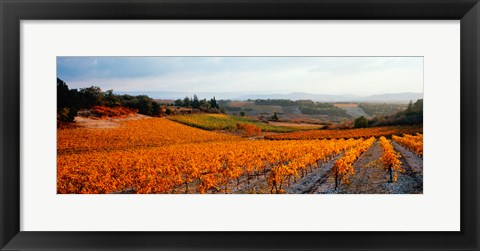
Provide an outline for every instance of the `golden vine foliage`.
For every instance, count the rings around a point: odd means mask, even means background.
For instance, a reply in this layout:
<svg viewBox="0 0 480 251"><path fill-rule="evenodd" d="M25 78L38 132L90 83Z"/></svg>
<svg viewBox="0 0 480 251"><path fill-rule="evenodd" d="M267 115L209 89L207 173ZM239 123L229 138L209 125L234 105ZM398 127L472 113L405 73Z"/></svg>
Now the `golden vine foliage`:
<svg viewBox="0 0 480 251"><path fill-rule="evenodd" d="M375 141L375 137L372 137L366 140L362 138L356 141L354 145L349 149L345 153L342 157L335 161L334 166L333 164L332 170L335 176L335 187L336 189L340 180L346 184L350 183L349 182L349 176L354 175L355 171L353 165L360 155L369 149Z"/></svg>
<svg viewBox="0 0 480 251"><path fill-rule="evenodd" d="M286 158L282 159L273 166L270 173L268 181L271 186L271 191L281 192L283 184L289 185L291 177L295 179L299 177L299 174L305 175L309 171L311 171L315 168L319 167L320 163L327 161L336 154L340 154L344 150L356 145L360 141L352 139L346 140L340 140L305 141L306 143L319 142L321 147L318 147L314 145L303 145L305 147L305 153L291 151L290 154Z"/></svg>
<svg viewBox="0 0 480 251"><path fill-rule="evenodd" d="M126 107L121 106L119 107L113 107L99 106L96 106L92 107L91 112L94 116L97 116L102 118L111 117L127 117L127 116L136 114L138 111L138 109L134 109Z"/></svg>
<svg viewBox="0 0 480 251"><path fill-rule="evenodd" d="M396 136L394 135L392 136L392 140L406 147L413 152L422 157L423 155L423 134L417 133L416 135L412 135L404 134L403 137Z"/></svg>
<svg viewBox="0 0 480 251"><path fill-rule="evenodd" d="M404 172L404 171L401 167L402 162L399 160L400 156L400 154L395 151L393 145L384 137L380 137L380 144L383 150L383 154L381 158L381 160L386 168L390 175L390 180L394 182L397 180L397 172Z"/></svg>
<svg viewBox="0 0 480 251"><path fill-rule="evenodd" d="M251 137L252 136L256 136L260 135L261 131L261 128L251 124L236 124L237 128L245 131L245 136Z"/></svg>
<svg viewBox="0 0 480 251"><path fill-rule="evenodd" d="M124 121L119 127L113 128L80 128L57 130L57 154L60 155L73 153L133 149L138 148L163 146L186 143L194 143L218 141L233 141L240 140L239 137L207 131L187 126L162 118L152 118L148 119Z"/></svg>
<svg viewBox="0 0 480 251"><path fill-rule="evenodd" d="M258 140L249 140L234 136L201 130L160 118L152 118L143 120L125 121L117 128L78 128L57 130L57 193L83 193L98 194L124 192L144 193L225 193L236 192L252 177L264 177L272 192L282 192L282 187L288 186L292 178L297 179L343 152L344 156L335 162L334 172L343 182L348 182L348 177L354 173L353 164L361 153L365 152L376 139L337 139L268 141ZM375 129L370 129L369 134L380 133ZM364 131L354 133L363 136ZM329 133L337 133L330 129Z"/></svg>
<svg viewBox="0 0 480 251"><path fill-rule="evenodd" d="M320 139L328 139L351 138L365 138L385 136L406 134L421 132L423 130L421 126L386 126L382 127L362 128L353 129L337 130L315 130L296 132L273 135L266 136L265 139L278 140L290 140L295 139L299 140Z"/></svg>
<svg viewBox="0 0 480 251"><path fill-rule="evenodd" d="M129 190L138 193L173 193L177 192L188 193L222 192L227 193L233 191L239 184L240 178L244 179L250 175L261 175L271 171L276 173L275 178L284 179L285 175L295 175L301 170L319 161L326 160L332 153L339 153L346 147L357 141L353 140L289 141L236 141L234 145L230 142L218 142L179 144L166 147L156 147L120 150L105 152L89 152L61 155L57 159L57 193L109 193Z"/></svg>

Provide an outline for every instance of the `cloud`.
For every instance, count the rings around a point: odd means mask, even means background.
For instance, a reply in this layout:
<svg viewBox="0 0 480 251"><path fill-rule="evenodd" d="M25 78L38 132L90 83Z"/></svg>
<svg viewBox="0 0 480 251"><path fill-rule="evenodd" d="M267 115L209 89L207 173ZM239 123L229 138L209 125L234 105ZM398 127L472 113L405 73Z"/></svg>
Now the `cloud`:
<svg viewBox="0 0 480 251"><path fill-rule="evenodd" d="M103 89L113 89L117 91L162 91L233 92L259 92L286 93L299 91L304 92L332 94L359 94L363 95L393 92L423 92L423 58L419 57L57 57L57 76L65 81L73 88L79 88L94 85L99 86Z"/></svg>

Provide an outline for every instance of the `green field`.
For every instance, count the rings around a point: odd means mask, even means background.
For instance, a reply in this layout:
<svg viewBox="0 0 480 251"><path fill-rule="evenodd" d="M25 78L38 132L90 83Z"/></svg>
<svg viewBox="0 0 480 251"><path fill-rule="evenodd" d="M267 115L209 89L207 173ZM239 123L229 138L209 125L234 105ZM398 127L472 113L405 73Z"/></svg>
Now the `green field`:
<svg viewBox="0 0 480 251"><path fill-rule="evenodd" d="M197 115L178 115L169 117L169 119L187 125L207 130L217 130L236 129L238 124L249 124L254 125L262 129L262 131L269 132L292 132L302 130L298 128L289 127L285 126L275 126L264 123L247 118L243 117L233 116L221 114L199 114Z"/></svg>

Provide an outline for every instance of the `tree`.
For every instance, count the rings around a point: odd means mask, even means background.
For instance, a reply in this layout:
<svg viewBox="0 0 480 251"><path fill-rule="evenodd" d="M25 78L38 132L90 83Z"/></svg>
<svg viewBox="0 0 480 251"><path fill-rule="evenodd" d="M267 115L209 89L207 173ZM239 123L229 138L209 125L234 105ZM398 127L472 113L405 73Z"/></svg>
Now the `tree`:
<svg viewBox="0 0 480 251"><path fill-rule="evenodd" d="M271 118L272 120L276 121L280 120L279 119L276 112L274 112Z"/></svg>
<svg viewBox="0 0 480 251"><path fill-rule="evenodd" d="M210 109L210 107L211 107L209 102L205 99L202 99L201 101L200 99L199 106L203 108Z"/></svg>
<svg viewBox="0 0 480 251"><path fill-rule="evenodd" d="M147 115L154 116L158 114L159 113L155 114L154 109L155 108L160 107L157 102L152 102L152 99L145 95L139 95L141 96L137 96L135 101L134 103L136 107L132 107L139 110L139 113ZM157 107L153 107L155 106L154 103L158 106Z"/></svg>
<svg viewBox="0 0 480 251"><path fill-rule="evenodd" d="M185 97L183 101L183 106L185 107L189 107L191 104L190 99L187 97Z"/></svg>
<svg viewBox="0 0 480 251"><path fill-rule="evenodd" d="M198 108L200 107L200 103L198 98L196 94L195 93L192 101L192 108Z"/></svg>
<svg viewBox="0 0 480 251"><path fill-rule="evenodd" d="M178 99L174 102L175 106L179 107L183 106L183 101L180 99Z"/></svg>
<svg viewBox="0 0 480 251"><path fill-rule="evenodd" d="M105 105L112 107L115 106L119 106L121 105L120 100L117 95L116 96L113 92L113 90L107 90L104 95L104 99Z"/></svg>
<svg viewBox="0 0 480 251"><path fill-rule="evenodd" d="M423 99L418 99L413 105L413 110L416 112L421 112L419 111L423 112Z"/></svg>
<svg viewBox="0 0 480 251"><path fill-rule="evenodd" d="M78 110L78 93L76 89L70 91L67 84L61 79L57 78L57 120L64 122L73 122Z"/></svg>
<svg viewBox="0 0 480 251"><path fill-rule="evenodd" d="M215 98L214 96L210 101L211 107L214 108L219 108L219 107Z"/></svg>
<svg viewBox="0 0 480 251"><path fill-rule="evenodd" d="M244 117L245 116L245 112L243 111L241 111L240 114L241 117Z"/></svg>
<svg viewBox="0 0 480 251"><path fill-rule="evenodd" d="M68 104L69 106L70 98L70 92L68 87L66 83L60 79L58 77L57 79L57 108L62 108L67 106Z"/></svg>
<svg viewBox="0 0 480 251"><path fill-rule="evenodd" d="M151 100L152 105L151 116L158 116L161 112L161 107L159 103L153 100Z"/></svg>
<svg viewBox="0 0 480 251"><path fill-rule="evenodd" d="M64 107L57 110L57 123L58 121L67 122L74 122L75 117L77 114L78 113L71 110L73 109L66 107Z"/></svg>
<svg viewBox="0 0 480 251"><path fill-rule="evenodd" d="M354 127L357 128L364 128L368 126L368 119L366 117L362 116L354 120Z"/></svg>
<svg viewBox="0 0 480 251"><path fill-rule="evenodd" d="M92 87L82 88L80 90L80 95L82 96L83 102L82 106L87 108L92 106L103 105L104 94L101 89L100 87L94 86L90 86Z"/></svg>
<svg viewBox="0 0 480 251"><path fill-rule="evenodd" d="M413 112L414 110L413 105L413 101L412 103L411 99L406 110L406 113L407 115Z"/></svg>

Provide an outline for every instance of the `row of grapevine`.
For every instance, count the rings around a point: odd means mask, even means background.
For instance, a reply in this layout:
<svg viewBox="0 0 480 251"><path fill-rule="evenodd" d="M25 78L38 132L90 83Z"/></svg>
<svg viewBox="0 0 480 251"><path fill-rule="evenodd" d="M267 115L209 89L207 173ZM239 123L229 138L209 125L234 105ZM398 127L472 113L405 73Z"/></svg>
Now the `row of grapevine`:
<svg viewBox="0 0 480 251"><path fill-rule="evenodd" d="M332 168L336 189L340 182L348 183L350 176L356 174L353 165L360 155L369 149L375 141L374 135L378 135L418 130L418 127L392 127L345 130L323 130L319 138L318 131L302 132L298 138L292 134L280 134L275 136L285 135L295 140L281 140L275 141L249 140L234 136L197 129L162 118L147 119L122 122L119 127L104 129L79 128L57 130L57 193L113 193L129 191L139 193L229 193L241 191L250 185L252 179L263 184L262 192L281 193L283 189L323 164L342 154L342 157L335 161ZM401 172L399 157L386 137L380 137L380 143L384 152L381 160L388 169L391 181L397 180L396 172ZM392 136L394 140L419 154L423 154L423 134L411 135L406 134L402 137ZM370 135L367 140L360 135ZM343 135L340 140L335 138L339 135Z"/></svg>
<svg viewBox="0 0 480 251"><path fill-rule="evenodd" d="M292 156L292 158L285 162L277 163L271 170L270 175L268 180L271 187L271 193L275 188L275 192L278 193L282 191L282 186L289 185L292 178L295 180L299 177L299 173L303 176L312 171L320 166L322 162L327 161L333 156L338 154L347 149L359 144L363 140L348 139L350 140L329 140L331 141L324 140L321 148L314 149L310 152L307 152L302 155Z"/></svg>
<svg viewBox="0 0 480 251"><path fill-rule="evenodd" d="M417 133L416 135L412 135L404 134L403 137L396 136L392 136L392 140L406 147L413 152L420 156L423 156L423 134Z"/></svg>
<svg viewBox="0 0 480 251"><path fill-rule="evenodd" d="M196 143L218 141L232 141L241 140L240 137L201 130L187 126L162 118L151 118L147 119L126 121L114 128L81 128L57 130L57 154L60 155L76 153L106 151L133 149L139 148L164 146L188 143Z"/></svg>
<svg viewBox="0 0 480 251"><path fill-rule="evenodd" d="M319 161L326 161L333 154L339 154L357 140L336 140L290 141L252 141L218 142L182 144L162 147L138 148L106 152L102 151L60 155L57 158L57 193L109 193L128 190L132 190L138 193L196 193L217 192L228 193L240 185L242 181L248 180L252 177L262 176L267 179L270 170L275 170L276 174L274 178L277 185L287 178ZM280 169L291 173L281 173Z"/></svg>
<svg viewBox="0 0 480 251"><path fill-rule="evenodd" d="M386 126L382 127L362 128L353 129L337 130L315 130L296 132L280 134L272 135L265 136L265 139L276 140L301 140L324 139L353 138L366 138L375 137L396 135L417 133L423 130L421 126Z"/></svg>
<svg viewBox="0 0 480 251"><path fill-rule="evenodd" d="M397 179L397 172L404 172L404 171L401 167L402 162L399 160L400 156L400 154L395 151L393 145L384 137L380 137L380 144L383 150L383 154L381 158L382 163L383 162L384 166L389 174L390 178L389 182L395 182Z"/></svg>
<svg viewBox="0 0 480 251"><path fill-rule="evenodd" d="M357 141L355 146L346 151L344 155L340 159L336 160L332 168L334 174L335 182L335 189L337 189L340 181L341 181L347 184L349 183L349 176L355 173L353 165L360 155L369 149L375 141L374 136L366 140L361 139Z"/></svg>
<svg viewBox="0 0 480 251"><path fill-rule="evenodd" d="M138 111L138 109L135 109L121 106L117 107L96 106L95 106L91 109L90 113L95 116L103 118L110 117L114 117L112 118L119 117L127 117L127 116L136 114Z"/></svg>

